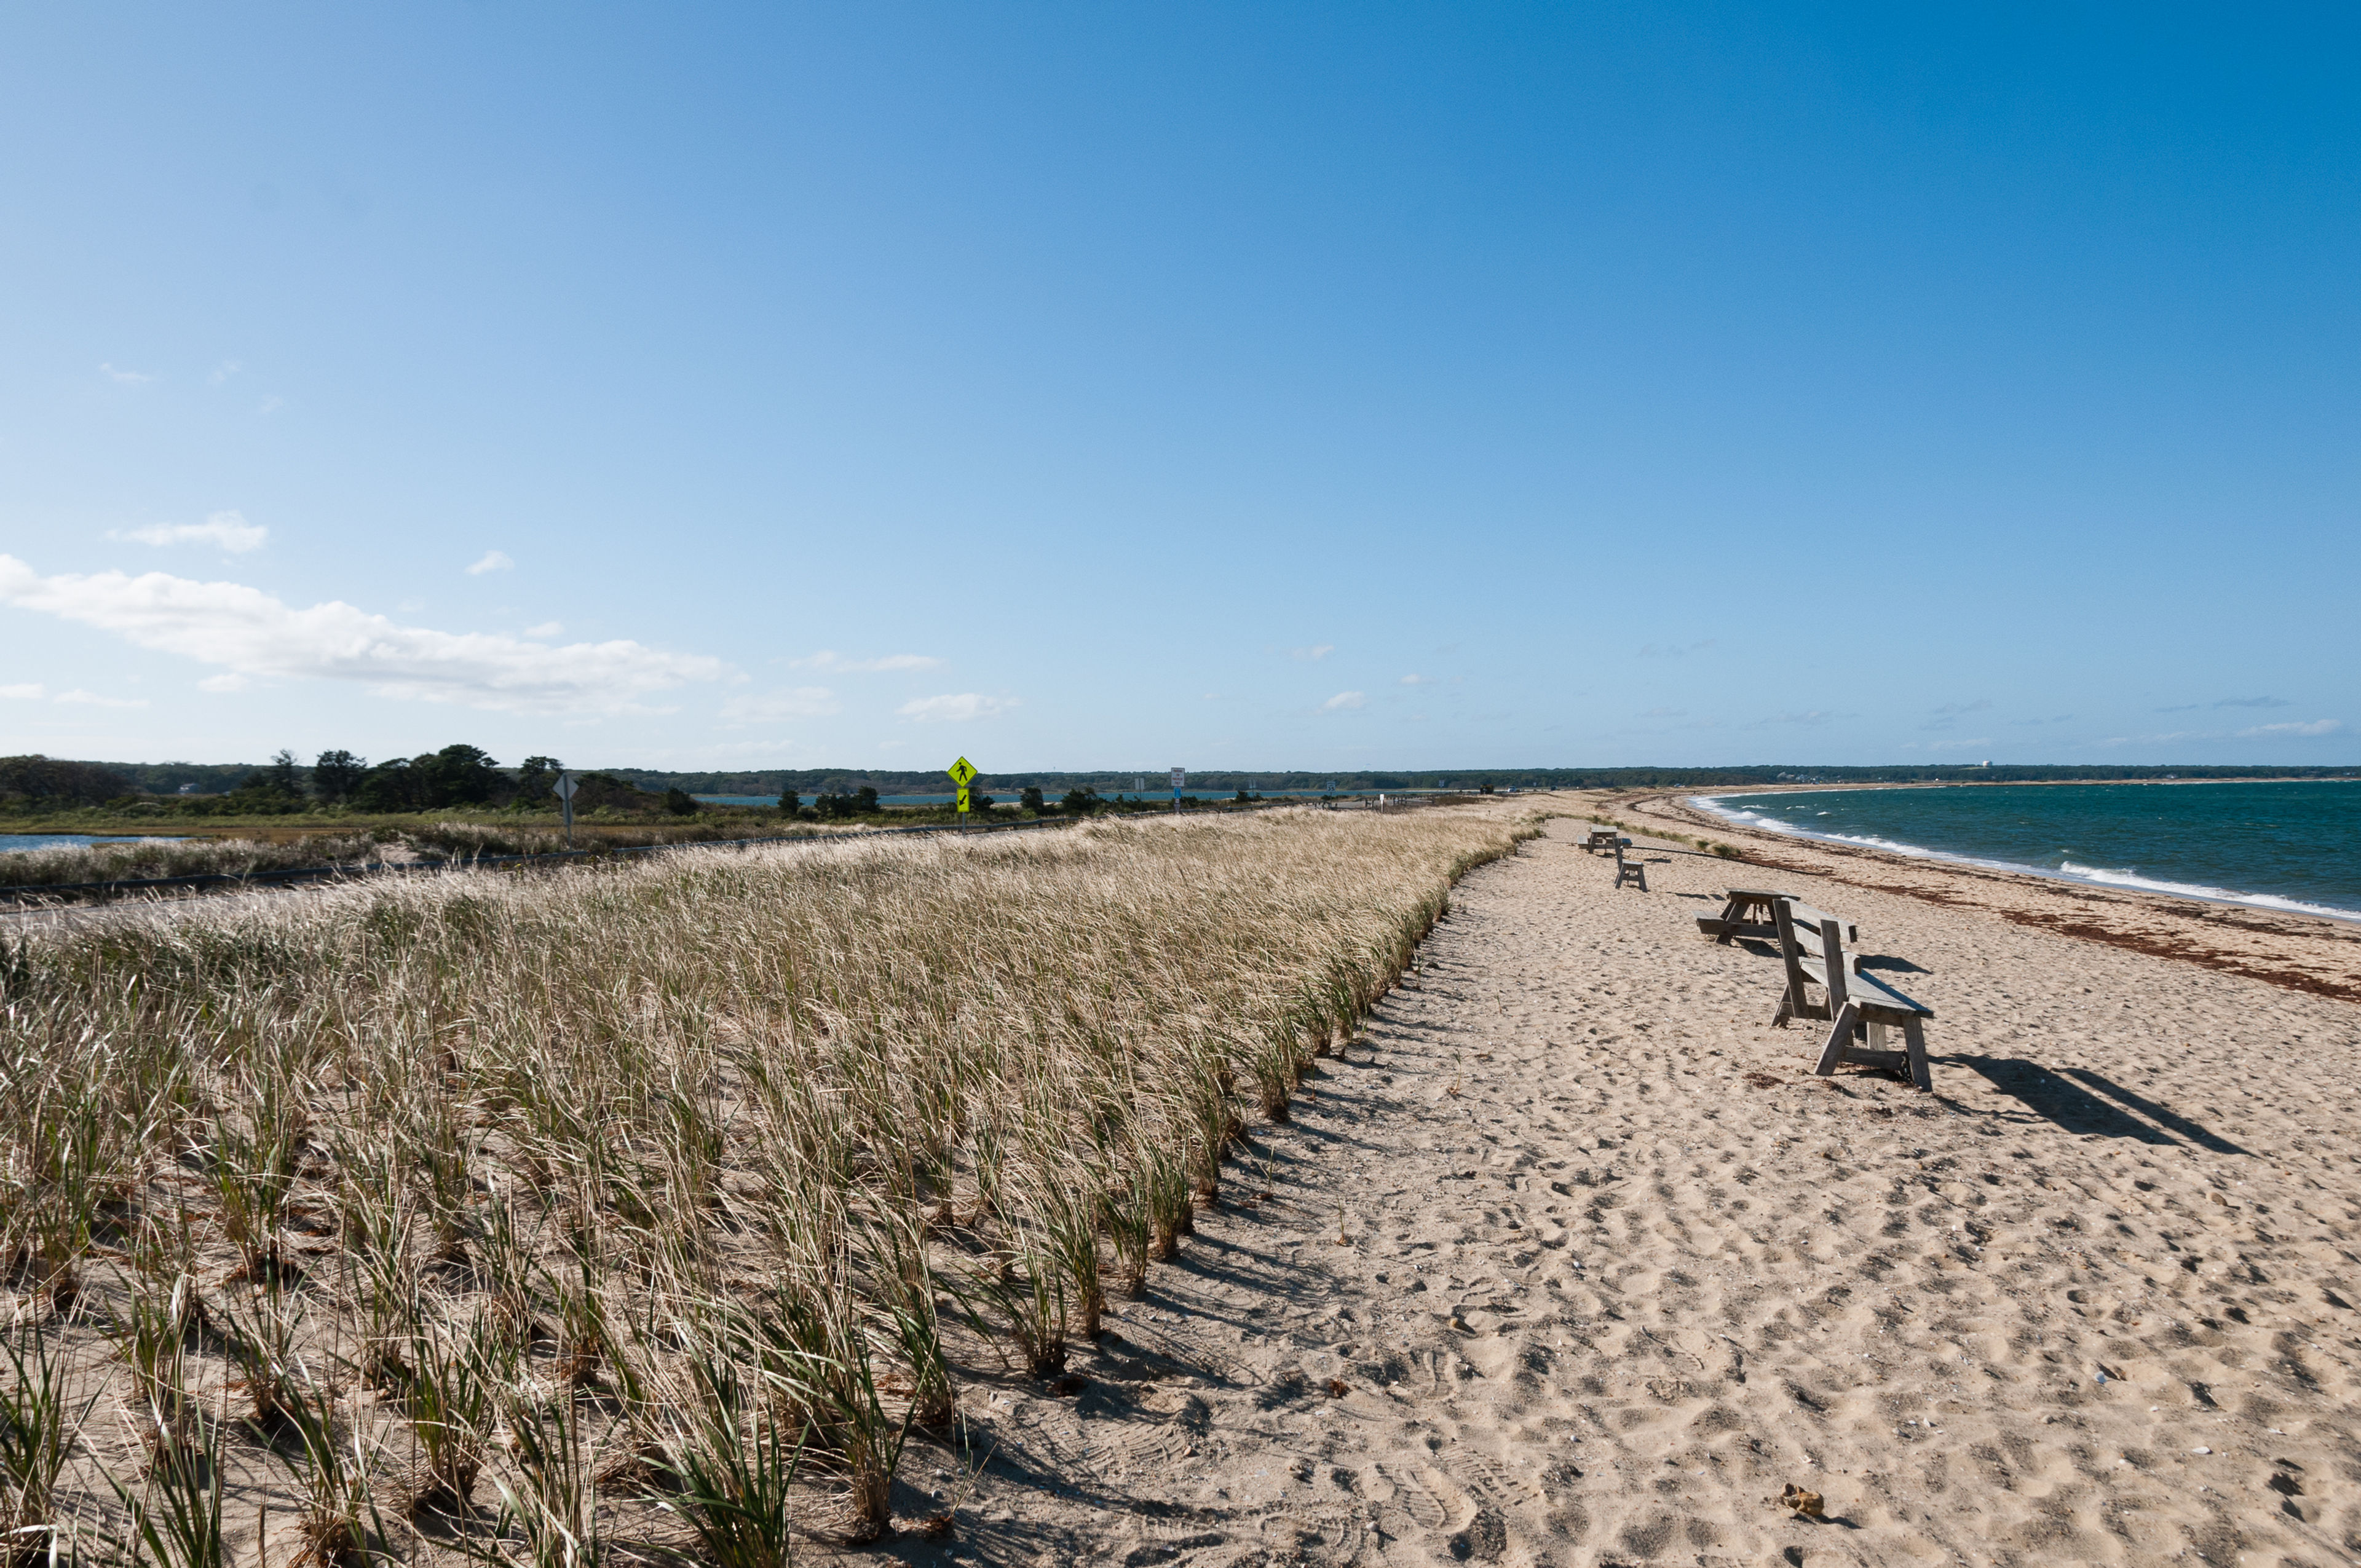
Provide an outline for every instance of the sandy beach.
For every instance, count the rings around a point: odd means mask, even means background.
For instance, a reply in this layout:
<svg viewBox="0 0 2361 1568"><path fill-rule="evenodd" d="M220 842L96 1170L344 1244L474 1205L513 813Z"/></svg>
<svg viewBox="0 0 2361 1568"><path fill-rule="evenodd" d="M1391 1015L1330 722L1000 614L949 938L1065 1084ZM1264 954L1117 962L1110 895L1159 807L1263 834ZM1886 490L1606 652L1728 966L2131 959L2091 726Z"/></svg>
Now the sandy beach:
<svg viewBox="0 0 2361 1568"><path fill-rule="evenodd" d="M1518 856L1470 875L1420 961L1344 1059L1324 1061L1290 1125L1257 1127L1216 1211L1076 1362L1065 1394L1017 1378L970 1382L961 1398L983 1474L969 1481L939 1448L905 1463L911 1512L960 1501L955 1536L888 1547L910 1562L1191 1563L2332 1563L2361 1553L2361 1458L2353 1410L2361 1332L2361 1144L2348 1114L2361 1083L2360 941L2326 926L1783 842L1763 847L1718 823L1680 828L1748 845L1753 864L1662 844L1646 856L1651 891L1613 890L1611 863L1576 850L1577 823L1562 818ZM1773 1029L1777 959L1697 933L1724 888L1767 879L1855 919L1877 971L1933 1007L1934 1094L1858 1069L1814 1080L1810 1026ZM1821 1495L1817 1520L1779 1505L1788 1486Z"/></svg>

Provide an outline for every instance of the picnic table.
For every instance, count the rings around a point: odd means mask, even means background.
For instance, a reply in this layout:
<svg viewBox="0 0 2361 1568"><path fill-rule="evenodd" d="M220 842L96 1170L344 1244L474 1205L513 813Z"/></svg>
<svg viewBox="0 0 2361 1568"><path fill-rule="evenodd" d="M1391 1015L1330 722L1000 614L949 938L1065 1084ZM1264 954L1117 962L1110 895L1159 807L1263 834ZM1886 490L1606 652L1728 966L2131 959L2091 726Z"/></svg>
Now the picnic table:
<svg viewBox="0 0 2361 1568"><path fill-rule="evenodd" d="M1609 828L1594 828L1580 845L1587 854L1613 848L1619 843L1628 843L1627 839L1621 839L1616 830Z"/></svg>
<svg viewBox="0 0 2361 1568"><path fill-rule="evenodd" d="M1795 895L1776 890L1729 889L1720 916L1700 916L1696 918L1701 932L1725 944L1737 936L1774 941L1778 935L1772 906L1781 899L1795 900ZM1859 943L1858 927L1848 921L1844 936L1847 945Z"/></svg>

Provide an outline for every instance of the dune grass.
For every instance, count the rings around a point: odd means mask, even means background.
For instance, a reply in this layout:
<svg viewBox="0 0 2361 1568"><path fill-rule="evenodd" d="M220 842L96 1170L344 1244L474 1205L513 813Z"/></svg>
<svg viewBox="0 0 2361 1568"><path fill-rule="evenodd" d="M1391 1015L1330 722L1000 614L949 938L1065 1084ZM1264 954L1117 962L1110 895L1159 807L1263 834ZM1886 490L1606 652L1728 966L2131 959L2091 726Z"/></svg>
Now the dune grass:
<svg viewBox="0 0 2361 1568"><path fill-rule="evenodd" d="M270 1516L296 1521L310 1562L435 1551L411 1520L461 1516L511 1561L595 1563L615 1538L700 1562L779 1563L796 1531L865 1537L892 1528L895 1469L913 1434L951 1432L967 1377L1055 1376L1115 1292L1136 1289L1221 1191L1224 1156L1253 1115L1279 1120L1314 1058L1334 1047L1400 974L1460 875L1531 832L1498 814L1438 810L1093 823L1060 835L702 851L525 881L458 875L328 891L262 908L113 923L0 945L0 1249L10 1273L13 1365L52 1440L82 1419L63 1389L94 1387L140 1445L93 1443L80 1469L38 1441L2 1483L10 1528L181 1557L225 1534L209 1445L245 1445L275 1475Z"/></svg>

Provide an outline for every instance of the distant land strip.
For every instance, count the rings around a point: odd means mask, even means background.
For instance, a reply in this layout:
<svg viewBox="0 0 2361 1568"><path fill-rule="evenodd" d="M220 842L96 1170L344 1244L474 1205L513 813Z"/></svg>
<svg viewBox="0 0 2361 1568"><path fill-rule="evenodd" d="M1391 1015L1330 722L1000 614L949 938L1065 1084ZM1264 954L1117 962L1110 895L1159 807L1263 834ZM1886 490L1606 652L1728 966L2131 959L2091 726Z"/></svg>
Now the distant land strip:
<svg viewBox="0 0 2361 1568"><path fill-rule="evenodd" d="M2361 773L2352 765L2297 767L2246 765L1897 764L1861 766L1770 763L1713 767L1562 767L1307 771L1190 770L1187 785L1195 792L1274 792L1400 789L1703 789L1808 784L1971 784L2351 778ZM598 770L652 792L675 788L692 795L776 795L790 787L806 797L873 786L882 795L949 793L950 785L941 771L832 768L684 772L609 766ZM266 767L266 763L95 762L79 764L109 770L145 794L227 794ZM1168 763L1150 767L1086 771L981 772L974 786L986 791L1095 789L1103 794L1168 791Z"/></svg>

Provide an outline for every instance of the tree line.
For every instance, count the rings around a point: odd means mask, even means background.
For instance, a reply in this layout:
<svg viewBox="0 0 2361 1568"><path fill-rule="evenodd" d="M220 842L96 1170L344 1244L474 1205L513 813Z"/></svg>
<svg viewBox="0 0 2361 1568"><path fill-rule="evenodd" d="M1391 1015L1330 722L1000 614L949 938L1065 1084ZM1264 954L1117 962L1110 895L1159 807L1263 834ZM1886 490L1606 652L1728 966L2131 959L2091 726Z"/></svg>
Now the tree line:
<svg viewBox="0 0 2361 1568"><path fill-rule="evenodd" d="M469 806L546 808L563 763L553 756L530 756L514 770L504 769L490 754L473 745L455 744L433 751L371 762L347 750L322 751L308 767L284 749L262 767L249 772L227 794L148 796L120 772L103 764L57 760L38 755L0 758L0 800L20 810L140 803L163 803L201 815L279 815L333 806L370 812L406 813ZM575 808L585 812L607 806L634 811L663 805L680 814L697 807L684 791L653 794L609 773L577 773Z"/></svg>

